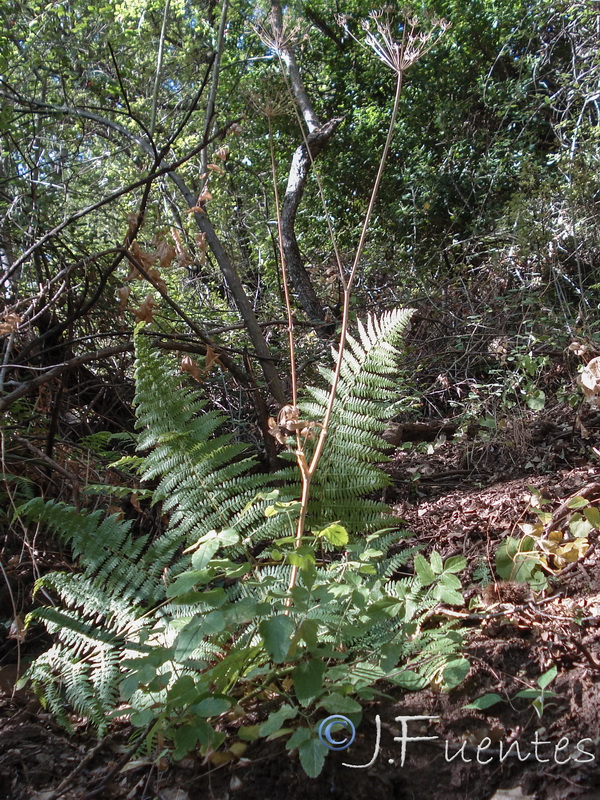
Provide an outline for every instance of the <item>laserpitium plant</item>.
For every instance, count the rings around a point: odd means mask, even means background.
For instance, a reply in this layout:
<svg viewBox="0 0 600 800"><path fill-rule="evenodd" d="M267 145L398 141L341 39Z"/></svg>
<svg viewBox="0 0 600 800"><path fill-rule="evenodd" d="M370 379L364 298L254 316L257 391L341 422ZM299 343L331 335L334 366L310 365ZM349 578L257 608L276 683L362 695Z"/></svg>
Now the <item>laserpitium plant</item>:
<svg viewBox="0 0 600 800"><path fill-rule="evenodd" d="M42 621L54 637L55 644L34 662L27 677L40 691L49 707L67 723L70 706L104 732L115 717L127 717L140 732L141 743L151 748L157 739L172 741L175 759L199 747L209 759L220 747L220 758L238 758L252 738L288 736L287 750L297 750L306 773L317 776L327 753L314 728L320 714L339 713L359 721L362 701L375 697L377 680L417 689L433 679L445 687L459 683L469 666L461 656L461 636L450 625L431 626L431 608L439 602L463 604L458 574L465 560L415 555L418 548L398 545L403 538L386 506L370 496L390 481L379 465L385 460L380 434L396 398L394 380L398 345L411 312L397 309L359 324L354 336L349 333L350 296L395 121L403 71L431 41L415 35L415 23L408 21L401 45L390 43L389 58L398 78L392 123L353 265L347 275L338 259L344 301L339 344L330 370L322 369L323 385L300 392L297 386L290 293L286 288L293 395L270 425L290 465L272 474L262 474L245 444L235 444L226 429L227 419L186 387L174 365L152 348L147 330L136 328L136 405L139 455L121 461L153 488L152 498L168 519L166 530L155 538L132 533L131 523L98 511L91 513L35 498L20 509L24 518L42 522L70 545L82 568L79 573L52 573L38 583L60 600L55 606L37 609L30 617ZM415 556L415 577L398 578L397 571ZM376 18L378 35L387 36L392 30Z"/></svg>

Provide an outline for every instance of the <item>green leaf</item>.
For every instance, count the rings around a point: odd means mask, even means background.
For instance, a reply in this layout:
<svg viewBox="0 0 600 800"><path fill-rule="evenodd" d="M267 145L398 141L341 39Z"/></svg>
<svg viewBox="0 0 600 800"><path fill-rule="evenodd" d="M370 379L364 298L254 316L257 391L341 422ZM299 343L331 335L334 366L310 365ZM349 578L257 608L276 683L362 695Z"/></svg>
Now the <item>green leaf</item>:
<svg viewBox="0 0 600 800"><path fill-rule="evenodd" d="M456 573L460 572L465 568L467 564L467 560L462 556L453 556L447 559L444 564L444 572L449 573Z"/></svg>
<svg viewBox="0 0 600 800"><path fill-rule="evenodd" d="M288 653L291 642L291 638L294 631L294 624L288 616L282 615L278 615L267 619L262 620L259 626L259 631L264 641L266 650L275 663L280 663L284 661Z"/></svg>
<svg viewBox="0 0 600 800"><path fill-rule="evenodd" d="M310 729L304 726L300 726L294 731L292 735L286 743L286 750L290 752L298 747L312 738L312 733Z"/></svg>
<svg viewBox="0 0 600 800"><path fill-rule="evenodd" d="M243 741L254 741L258 739L260 735L260 725L253 725L251 726L240 726L236 732L238 737Z"/></svg>
<svg viewBox="0 0 600 800"><path fill-rule="evenodd" d="M207 717L218 716L224 713L231 708L232 702L229 698L223 695L212 695L193 705L190 710L200 717Z"/></svg>
<svg viewBox="0 0 600 800"><path fill-rule="evenodd" d="M388 679L400 687L413 691L417 691L426 687L428 682L427 679L412 670L406 669L395 675L390 675Z"/></svg>
<svg viewBox="0 0 600 800"><path fill-rule="evenodd" d="M584 508L583 513L588 521L593 527L595 529L600 529L600 510L596 507L591 506Z"/></svg>
<svg viewBox="0 0 600 800"><path fill-rule="evenodd" d="M544 673L538 678L537 682L541 689L545 689L556 677L558 672L557 667L554 665Z"/></svg>
<svg viewBox="0 0 600 800"><path fill-rule="evenodd" d="M571 519L569 523L569 528L574 537L578 538L582 538L588 535L595 527L585 518L583 518L581 514L577 513L572 515Z"/></svg>
<svg viewBox="0 0 600 800"><path fill-rule="evenodd" d="M196 586L200 578L205 574L202 570L186 571L179 575L173 583L167 587L166 594L167 598L175 598L188 592Z"/></svg>
<svg viewBox="0 0 600 800"><path fill-rule="evenodd" d="M184 675L176 680L168 692L167 703L169 709L188 706L197 701L200 694L200 690L191 675Z"/></svg>
<svg viewBox="0 0 600 800"><path fill-rule="evenodd" d="M470 662L464 658L460 658L447 663L443 671L443 679L448 688L453 688L459 685L467 676L470 670Z"/></svg>
<svg viewBox="0 0 600 800"><path fill-rule="evenodd" d="M461 589L462 585L460 579L455 576L457 575L450 573L444 573L440 578L440 584L444 585L452 589Z"/></svg>
<svg viewBox="0 0 600 800"><path fill-rule="evenodd" d="M312 738L298 746L298 752L301 764L307 775L311 778L316 778L322 770L327 752L326 748L318 738Z"/></svg>
<svg viewBox="0 0 600 800"><path fill-rule="evenodd" d="M538 411L544 408L545 404L546 398L544 391L539 389L527 394L526 399L526 403L529 408L535 411Z"/></svg>
<svg viewBox="0 0 600 800"><path fill-rule="evenodd" d="M195 650L200 646L203 635L204 618L201 616L195 616L185 626L178 635L174 643L174 657L176 661L183 661L190 657Z"/></svg>
<svg viewBox="0 0 600 800"><path fill-rule="evenodd" d="M238 544L240 540L240 536L236 530L229 528L225 528L219 533L218 538L219 542L222 547L232 546Z"/></svg>
<svg viewBox="0 0 600 800"><path fill-rule="evenodd" d="M437 551L432 551L430 555L430 560L431 568L435 574L440 575L444 569L443 559Z"/></svg>
<svg viewBox="0 0 600 800"><path fill-rule="evenodd" d="M186 724L176 729L173 735L174 746L173 756L174 760L179 760L193 750L198 742L198 731L196 726L192 724Z"/></svg>
<svg viewBox="0 0 600 800"><path fill-rule="evenodd" d="M334 523L319 531L316 535L319 537L324 537L333 545L339 547L347 545L349 541L348 531L341 524Z"/></svg>
<svg viewBox="0 0 600 800"><path fill-rule="evenodd" d="M197 570L203 570L215 554L219 549L220 545L218 538L214 538L202 543L192 555L192 566Z"/></svg>
<svg viewBox="0 0 600 800"><path fill-rule="evenodd" d="M313 658L313 659L300 663L292 672L292 677L297 698L300 703L305 706L310 704L321 692L323 684L323 678L326 667L325 663L320 659Z"/></svg>
<svg viewBox="0 0 600 800"><path fill-rule="evenodd" d="M440 601L454 606L460 606L464 605L464 599L461 593L450 587L444 585L440 583L434 589L433 593L435 598Z"/></svg>
<svg viewBox="0 0 600 800"><path fill-rule="evenodd" d="M318 707L323 708L331 714L342 714L347 715L360 713L362 710L360 704L350 697L335 692L323 698L319 703Z"/></svg>
<svg viewBox="0 0 600 800"><path fill-rule="evenodd" d="M436 576L430 565L425 558L425 557L420 554L416 554L414 557L414 568L418 579L422 586L427 586L431 584L436 580Z"/></svg>
<svg viewBox="0 0 600 800"><path fill-rule="evenodd" d="M488 693L478 698L472 702L462 707L465 709L471 709L484 710L500 702L504 702L505 698L496 693Z"/></svg>
<svg viewBox="0 0 600 800"><path fill-rule="evenodd" d="M583 508L589 505L589 501L583 497L579 496L576 496L569 499L566 504L569 509L574 509Z"/></svg>
<svg viewBox="0 0 600 800"><path fill-rule="evenodd" d="M298 708L285 704L276 711L271 713L266 721L260 725L260 734L262 737L266 737L278 731L286 720L295 718L298 713Z"/></svg>
<svg viewBox="0 0 600 800"><path fill-rule="evenodd" d="M295 514L299 512L301 508L301 502L293 500L295 501L277 502L273 505L265 508L264 513L265 517L272 517L284 513L291 514Z"/></svg>
<svg viewBox="0 0 600 800"><path fill-rule="evenodd" d="M521 542L512 537L508 537L499 547L496 554L496 569L501 578L518 582L531 582L534 571L541 569L539 555L533 550L534 542L530 536L525 536Z"/></svg>

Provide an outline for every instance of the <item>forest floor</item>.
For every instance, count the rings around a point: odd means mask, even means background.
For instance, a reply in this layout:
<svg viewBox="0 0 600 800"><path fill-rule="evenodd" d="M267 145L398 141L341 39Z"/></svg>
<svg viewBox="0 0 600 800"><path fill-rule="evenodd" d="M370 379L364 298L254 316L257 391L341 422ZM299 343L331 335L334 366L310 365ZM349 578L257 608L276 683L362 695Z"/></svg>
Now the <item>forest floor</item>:
<svg viewBox="0 0 600 800"><path fill-rule="evenodd" d="M494 567L497 545L508 536L523 539L522 525L536 524L535 504L552 513L555 526L567 530L576 510L566 507L567 498L583 495L592 508L600 498L600 415L559 407L527 416L484 438L437 441L395 451L389 466L393 481L386 498L418 541L445 557L462 553L470 563L463 581L469 610L445 609L466 627L466 654L473 666L465 682L449 693L434 691L409 692L383 686L386 696L367 708L351 749L329 754L321 777L309 781L296 759L287 754L282 741L252 744L239 761L216 764L189 757L174 765L165 757L149 760L133 758L125 725L98 743L83 724L74 719L75 734L66 734L27 691L13 692L17 666L6 656L0 667L0 797L10 800L151 800L191 800L331 798L482 800L600 798L600 776L595 761L600 755L600 547L596 543L597 530L589 534L589 548L561 569L553 555L549 557L548 587L535 594L527 583L500 581ZM400 716L436 718L408 721L407 737L438 737L416 742L408 741L403 765ZM484 710L464 706L493 691L502 699ZM368 769L352 769L344 764L367 764L375 754L378 729L381 735L378 756ZM555 678L543 692L537 680L556 666ZM514 697L522 689L533 689L530 697Z"/></svg>

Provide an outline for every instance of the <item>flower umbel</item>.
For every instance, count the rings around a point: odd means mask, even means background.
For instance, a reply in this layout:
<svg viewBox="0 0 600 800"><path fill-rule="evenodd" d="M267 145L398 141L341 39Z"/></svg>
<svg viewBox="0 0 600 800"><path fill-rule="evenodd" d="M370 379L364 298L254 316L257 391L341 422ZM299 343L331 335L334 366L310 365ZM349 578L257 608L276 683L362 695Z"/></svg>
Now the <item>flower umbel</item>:
<svg viewBox="0 0 600 800"><path fill-rule="evenodd" d="M338 22L352 38L364 47L372 50L380 60L398 74L404 72L435 45L451 25L448 21L436 18L429 18L427 30L417 17L405 15L401 25L396 25L389 9L371 12L368 20L363 20L362 27L366 34L364 43L359 41L349 28L346 18L338 17ZM400 41L396 40L395 29L401 33Z"/></svg>

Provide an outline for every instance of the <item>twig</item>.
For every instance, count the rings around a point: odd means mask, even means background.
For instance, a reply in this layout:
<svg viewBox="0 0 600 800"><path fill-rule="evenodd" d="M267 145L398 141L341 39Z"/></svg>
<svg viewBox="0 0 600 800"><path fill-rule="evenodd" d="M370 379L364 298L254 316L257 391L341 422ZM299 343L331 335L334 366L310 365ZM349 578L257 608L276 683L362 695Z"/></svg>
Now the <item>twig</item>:
<svg viewBox="0 0 600 800"><path fill-rule="evenodd" d="M102 748L112 737L110 734L101 740L91 751L87 753L81 761L58 786L57 789L47 800L58 800L66 791L72 783L73 781L94 758Z"/></svg>
<svg viewBox="0 0 600 800"><path fill-rule="evenodd" d="M133 342L130 341L123 344L105 348L94 352L84 354L57 365L41 375L23 384L0 400L0 412L4 411L14 402L34 389L61 375L64 371L91 361L100 360L116 354L128 351L133 349Z"/></svg>
<svg viewBox="0 0 600 800"><path fill-rule="evenodd" d="M34 445L27 439L16 434L12 434L12 439L24 445L42 461L69 481L74 489L77 488L79 481L78 477L64 468L40 449Z"/></svg>

